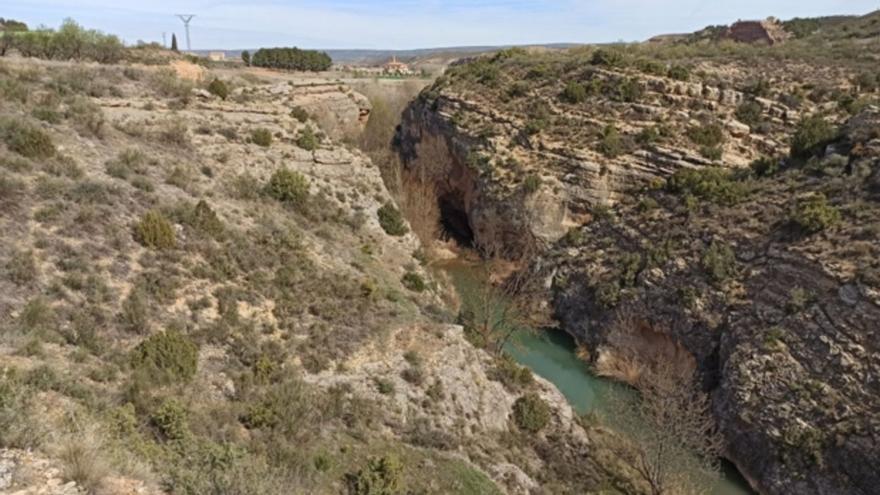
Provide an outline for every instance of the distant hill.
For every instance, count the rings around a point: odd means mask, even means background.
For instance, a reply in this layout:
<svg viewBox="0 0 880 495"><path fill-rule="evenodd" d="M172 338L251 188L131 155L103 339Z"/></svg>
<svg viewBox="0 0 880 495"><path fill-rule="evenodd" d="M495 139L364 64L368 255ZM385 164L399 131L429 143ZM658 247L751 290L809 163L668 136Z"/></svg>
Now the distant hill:
<svg viewBox="0 0 880 495"><path fill-rule="evenodd" d="M497 46L474 46L429 48L408 50L376 49L318 49L330 55L334 63L339 64L364 65L371 65L383 62L394 56L403 61L410 62L427 57L449 57L456 58L477 53L481 53L510 47L511 45ZM205 55L211 52L224 52L227 58L237 59L244 49L234 50L194 50L196 54ZM553 43L549 44L528 45L528 47L557 49L569 48L579 45L575 43ZM247 49L252 53L257 49Z"/></svg>

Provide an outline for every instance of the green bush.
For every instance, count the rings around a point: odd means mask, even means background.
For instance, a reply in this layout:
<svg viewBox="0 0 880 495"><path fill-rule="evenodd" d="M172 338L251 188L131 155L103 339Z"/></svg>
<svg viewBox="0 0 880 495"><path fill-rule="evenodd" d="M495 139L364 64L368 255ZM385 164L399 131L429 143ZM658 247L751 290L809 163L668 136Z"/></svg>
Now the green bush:
<svg viewBox="0 0 880 495"><path fill-rule="evenodd" d="M150 417L151 423L166 440L184 440L189 434L189 429L187 424L188 418L188 411L184 406L174 399L167 399L161 405Z"/></svg>
<svg viewBox="0 0 880 495"><path fill-rule="evenodd" d="M729 205L737 203L746 197L748 193L748 188L746 184L737 180L730 171L719 167L707 167L699 169L681 169L668 179L666 188L671 192L683 196L693 196L716 203Z"/></svg>
<svg viewBox="0 0 880 495"><path fill-rule="evenodd" d="M409 231L404 220L403 216L399 210L395 207L393 203L389 202L377 210L377 214L380 225L387 234L393 236L403 236Z"/></svg>
<svg viewBox="0 0 880 495"><path fill-rule="evenodd" d="M691 141L700 146L711 148L717 147L724 143L725 139L725 134L722 126L718 123L713 122L702 125L689 128L687 134Z"/></svg>
<svg viewBox="0 0 880 495"><path fill-rule="evenodd" d="M541 186L542 182L541 176L535 173L527 175L523 181L522 187L524 192L527 194L533 194L539 190Z"/></svg>
<svg viewBox="0 0 880 495"><path fill-rule="evenodd" d="M176 241L174 229L169 220L160 212L155 210L151 210L144 214L140 221L134 226L134 237L138 242L147 247L155 249L173 249L176 245Z"/></svg>
<svg viewBox="0 0 880 495"><path fill-rule="evenodd" d="M713 282L718 283L723 283L735 274L735 256L731 247L726 244L719 241L714 241L703 255L701 262L704 270Z"/></svg>
<svg viewBox="0 0 880 495"><path fill-rule="evenodd" d="M687 67L676 65L669 68L667 72L667 76L673 79L681 81L685 81L689 80L690 76L690 71Z"/></svg>
<svg viewBox="0 0 880 495"><path fill-rule="evenodd" d="M611 98L616 101L631 103L639 101L642 98L644 91L638 79L634 78L626 78L619 81L613 86L609 86Z"/></svg>
<svg viewBox="0 0 880 495"><path fill-rule="evenodd" d="M591 60L591 64L596 65L600 65L613 67L622 65L625 60L623 54L615 50L599 49L593 53Z"/></svg>
<svg viewBox="0 0 880 495"><path fill-rule="evenodd" d="M834 225L840 221L841 217L839 210L829 203L826 196L821 193L813 193L801 197L797 199L792 209L790 216L791 221L805 231L809 233L816 233Z"/></svg>
<svg viewBox="0 0 880 495"><path fill-rule="evenodd" d="M569 81L567 84L561 95L561 99L567 103L576 104L584 102L588 96L588 92L585 86L575 81Z"/></svg>
<svg viewBox="0 0 880 495"><path fill-rule="evenodd" d="M300 122L303 123L307 122L309 118L309 114L304 108L299 106L295 106L291 112L291 116Z"/></svg>
<svg viewBox="0 0 880 495"><path fill-rule="evenodd" d="M27 158L42 159L46 159L55 155L56 151L55 147L50 136L39 128L23 122L15 121L4 122L0 131L4 141L9 149Z"/></svg>
<svg viewBox="0 0 880 495"><path fill-rule="evenodd" d="M308 151L313 151L317 149L319 145L319 140L310 126L306 126L301 132L296 142L297 146Z"/></svg>
<svg viewBox="0 0 880 495"><path fill-rule="evenodd" d="M104 34L99 31L84 29L71 19L65 19L58 30L45 28L17 33L11 39L11 43L23 56L62 60L93 60L100 63L115 63L122 59L126 49L118 37Z"/></svg>
<svg viewBox="0 0 880 495"><path fill-rule="evenodd" d="M309 184L307 180L301 173L284 168L281 168L274 173L271 178L265 189L266 194L279 201L287 203L297 207L302 207L306 205L309 195Z"/></svg>
<svg viewBox="0 0 880 495"><path fill-rule="evenodd" d="M218 217L216 213L205 200L200 200L193 209L191 214L186 219L188 224L197 230L208 235L216 238L222 235L225 229L222 220Z"/></svg>
<svg viewBox="0 0 880 495"><path fill-rule="evenodd" d="M404 287L414 292L422 292L426 290L427 286L423 278L419 274L412 272L408 272L402 276L402 280L401 280Z"/></svg>
<svg viewBox="0 0 880 495"><path fill-rule="evenodd" d="M757 177L768 177L773 175L779 171L781 167L780 164L781 160L777 158L767 157L763 157L756 160L750 164L750 168L753 174Z"/></svg>
<svg viewBox="0 0 880 495"><path fill-rule="evenodd" d="M597 148L605 157L613 158L618 156L624 152L624 143L617 129L612 124L608 124L604 129L600 138Z"/></svg>
<svg viewBox="0 0 880 495"><path fill-rule="evenodd" d="M131 353L130 361L133 368L158 383L176 383L189 381L195 374L197 370L198 346L186 336L175 329L170 329L150 336L140 343Z"/></svg>
<svg viewBox="0 0 880 495"><path fill-rule="evenodd" d="M514 421L519 428L526 431L534 433L539 431L545 427L550 421L550 409L546 402L534 393L529 393L518 398L513 406Z"/></svg>
<svg viewBox="0 0 880 495"><path fill-rule="evenodd" d="M208 86L207 90L212 94L222 99L222 100L226 100L229 94L229 90L227 84L221 80L216 77Z"/></svg>
<svg viewBox="0 0 880 495"><path fill-rule="evenodd" d="M735 113L737 119L751 128L754 129L762 122L763 108L760 104L752 100L739 104Z"/></svg>
<svg viewBox="0 0 880 495"><path fill-rule="evenodd" d="M350 478L350 494L355 495L394 495L400 492L402 465L395 455L387 455L380 458L371 458L365 467L358 471L358 473Z"/></svg>
<svg viewBox="0 0 880 495"><path fill-rule="evenodd" d="M813 116L804 119L799 122L791 143L791 155L793 158L804 159L809 157L822 151L822 148L837 137L837 129L830 123L820 116Z"/></svg>
<svg viewBox="0 0 880 495"><path fill-rule="evenodd" d="M263 128L259 128L251 131L251 142L259 146L264 147L268 147L272 144L273 138L272 133L267 129Z"/></svg>
<svg viewBox="0 0 880 495"><path fill-rule="evenodd" d="M518 365L511 356L505 353L502 357L496 359L494 367L490 370L489 377L494 380L501 382L507 389L515 391L530 386L534 383L534 377L532 372L529 368Z"/></svg>

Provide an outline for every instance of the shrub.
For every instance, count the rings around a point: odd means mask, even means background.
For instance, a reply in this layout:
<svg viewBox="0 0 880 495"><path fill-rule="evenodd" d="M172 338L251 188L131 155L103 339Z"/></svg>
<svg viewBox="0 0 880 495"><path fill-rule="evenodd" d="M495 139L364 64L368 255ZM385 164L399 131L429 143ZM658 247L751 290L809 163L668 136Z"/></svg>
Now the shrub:
<svg viewBox="0 0 880 495"><path fill-rule="evenodd" d="M151 210L144 215L139 222L135 225L134 232L135 239L144 246L155 249L170 249L176 247L176 241L174 229L168 219L160 212L155 210Z"/></svg>
<svg viewBox="0 0 880 495"><path fill-rule="evenodd" d="M182 120L177 118L172 118L163 123L158 132L158 139L164 143L184 148L190 145L190 140L186 123Z"/></svg>
<svg viewBox="0 0 880 495"><path fill-rule="evenodd" d="M667 72L668 77L677 80L681 81L685 81L689 80L690 76L690 71L687 67L676 65L669 68Z"/></svg>
<svg viewBox="0 0 880 495"><path fill-rule="evenodd" d="M513 406L514 421L519 428L526 431L534 433L539 431L545 427L549 422L550 418L550 409L546 402L534 393L529 393L518 398Z"/></svg>
<svg viewBox="0 0 880 495"><path fill-rule="evenodd" d="M393 236L403 236L409 231L407 226L400 211L395 207L393 203L389 202L377 210L377 214L380 225L387 234Z"/></svg>
<svg viewBox="0 0 880 495"><path fill-rule="evenodd" d="M92 136L102 138L105 122L103 111L100 106L85 98L76 98L73 102L69 104L64 116L71 121L79 133L84 136Z"/></svg>
<svg viewBox="0 0 880 495"><path fill-rule="evenodd" d="M614 86L612 87L611 98L617 101L630 103L637 102L643 95L644 91L639 81L635 78L627 78L620 81Z"/></svg>
<svg viewBox="0 0 880 495"><path fill-rule="evenodd" d="M50 136L39 128L23 122L12 121L4 124L0 130L4 141L9 149L27 158L44 159L52 157L57 152Z"/></svg>
<svg viewBox="0 0 880 495"><path fill-rule="evenodd" d="M710 147L708 146L704 146L700 148L700 154L704 157L708 159L714 161L720 161L723 155L723 151L722 147L718 146L714 146Z"/></svg>
<svg viewBox="0 0 880 495"><path fill-rule="evenodd" d="M216 77L208 86L207 90L212 94L222 99L222 100L226 100L229 94L229 90L227 84L221 80Z"/></svg>
<svg viewBox="0 0 880 495"><path fill-rule="evenodd" d="M532 372L529 368L518 365L510 355L506 354L496 360L495 365L490 371L489 377L494 380L501 382L507 389L515 391L534 384L534 377Z"/></svg>
<svg viewBox="0 0 880 495"><path fill-rule="evenodd" d="M721 204L734 204L742 200L748 193L748 188L744 183L735 179L730 171L719 167L708 167L699 169L679 169L667 182L667 188L670 192L685 196L694 196L709 201Z"/></svg>
<svg viewBox="0 0 880 495"><path fill-rule="evenodd" d="M841 217L839 210L830 204L824 194L820 193L816 193L803 196L797 199L791 211L790 220L796 225L808 233L815 233L823 230L839 222Z"/></svg>
<svg viewBox="0 0 880 495"><path fill-rule="evenodd" d="M709 148L716 147L724 143L725 139L724 131L722 127L719 123L714 122L703 125L692 127L688 130L687 134L691 141L698 145Z"/></svg>
<svg viewBox="0 0 880 495"><path fill-rule="evenodd" d="M722 283L727 280L734 274L735 268L735 256L731 247L726 244L719 241L714 241L703 255L701 262L704 270L713 282Z"/></svg>
<svg viewBox="0 0 880 495"><path fill-rule="evenodd" d="M266 194L279 201L287 203L297 207L301 207L306 205L309 193L309 184L307 180L301 173L284 168L281 168L274 173L271 178L265 189Z"/></svg>
<svg viewBox="0 0 880 495"><path fill-rule="evenodd" d="M188 411L184 406L174 399L167 399L161 405L150 417L151 423L166 440L183 440L188 436L189 432L187 423L188 419Z"/></svg>
<svg viewBox="0 0 880 495"><path fill-rule="evenodd" d="M820 116L814 116L803 119L798 125L797 129L792 139L791 146L791 155L793 158L804 159L822 151L822 148L837 137L837 131L833 125Z"/></svg>
<svg viewBox="0 0 880 495"><path fill-rule="evenodd" d="M371 458L365 467L361 469L358 473L350 478L350 491L352 495L393 495L399 492L402 465L395 455L387 455L380 458Z"/></svg>
<svg viewBox="0 0 880 495"><path fill-rule="evenodd" d="M167 97L176 98L186 101L191 97L193 85L190 81L179 78L173 69L168 68L159 70L152 75L150 81L152 86L159 95Z"/></svg>
<svg viewBox="0 0 880 495"><path fill-rule="evenodd" d="M414 292L422 292L426 290L427 286L423 278L418 274L414 272L408 272L404 274L401 280L403 285L408 289Z"/></svg>
<svg viewBox="0 0 880 495"><path fill-rule="evenodd" d="M33 251L14 251L12 255L5 265L5 273L7 279L18 285L26 285L35 281L38 275L38 270Z"/></svg>
<svg viewBox="0 0 880 495"><path fill-rule="evenodd" d="M147 298L141 289L132 289L122 304L121 312L118 317L120 323L125 330L137 333L143 333L147 330L148 320L148 307Z"/></svg>
<svg viewBox="0 0 880 495"><path fill-rule="evenodd" d="M624 55L617 51L602 49L598 49L593 54L591 60L591 64L596 65L610 66L612 67L621 65L624 61Z"/></svg>
<svg viewBox="0 0 880 495"><path fill-rule="evenodd" d="M297 146L308 151L313 151L318 148L319 142L317 137L314 132L310 126L306 126L301 132L296 142Z"/></svg>
<svg viewBox="0 0 880 495"><path fill-rule="evenodd" d="M291 116L300 122L303 123L307 122L309 118L309 114L303 107L299 106L295 106L291 112Z"/></svg>
<svg viewBox="0 0 880 495"><path fill-rule="evenodd" d="M206 201L200 200L196 205L186 220L188 224L199 231L215 238L221 236L225 230L223 223L214 211Z"/></svg>
<svg viewBox="0 0 880 495"><path fill-rule="evenodd" d="M754 129L762 122L763 108L759 103L752 100L739 104L735 113L737 119L741 122L748 125L750 128Z"/></svg>
<svg viewBox="0 0 880 495"><path fill-rule="evenodd" d="M567 84L561 95L561 99L566 102L573 104L578 104L583 102L587 99L588 93L585 86L575 81L569 81Z"/></svg>
<svg viewBox="0 0 880 495"><path fill-rule="evenodd" d="M195 375L197 368L198 346L187 337L174 328L150 336L140 343L131 353L130 360L133 368L151 378L158 383L170 383L187 382Z"/></svg>
<svg viewBox="0 0 880 495"><path fill-rule="evenodd" d="M269 147L273 141L273 137L271 132L267 129L263 128L259 128L251 131L251 142L259 146L264 147Z"/></svg>
<svg viewBox="0 0 880 495"><path fill-rule="evenodd" d="M527 194L533 194L539 190L541 186L542 180L540 175L534 173L527 175L523 181L523 191Z"/></svg>
<svg viewBox="0 0 880 495"><path fill-rule="evenodd" d="M750 164L750 168L753 174L757 177L767 177L773 175L779 171L781 162L779 158L763 157L756 160Z"/></svg>
<svg viewBox="0 0 880 495"><path fill-rule="evenodd" d="M395 389L394 383L390 380L383 378L377 378L374 380L377 391L381 394L388 395L394 393Z"/></svg>
<svg viewBox="0 0 880 495"><path fill-rule="evenodd" d="M609 124L603 130L597 149L606 157L613 158L618 156L625 151L623 141L617 129L613 125Z"/></svg>

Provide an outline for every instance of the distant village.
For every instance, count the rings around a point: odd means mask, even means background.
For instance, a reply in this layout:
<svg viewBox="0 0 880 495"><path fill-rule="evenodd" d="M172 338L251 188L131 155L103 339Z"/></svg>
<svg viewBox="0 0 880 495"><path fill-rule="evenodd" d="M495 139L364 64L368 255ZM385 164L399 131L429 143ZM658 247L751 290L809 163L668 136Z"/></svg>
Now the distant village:
<svg viewBox="0 0 880 495"><path fill-rule="evenodd" d="M380 66L361 66L348 64L335 66L336 70L351 72L368 76L373 76L377 77L382 76L401 77L416 76L418 73L410 68L408 64L399 61L395 55L387 62Z"/></svg>

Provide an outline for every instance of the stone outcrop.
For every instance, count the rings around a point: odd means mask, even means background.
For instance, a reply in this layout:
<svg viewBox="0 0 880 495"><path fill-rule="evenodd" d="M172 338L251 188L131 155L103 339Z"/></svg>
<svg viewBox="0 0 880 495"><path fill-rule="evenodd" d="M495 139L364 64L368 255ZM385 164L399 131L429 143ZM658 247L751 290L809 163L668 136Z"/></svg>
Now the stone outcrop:
<svg viewBox="0 0 880 495"><path fill-rule="evenodd" d="M818 74L841 74L839 67L774 66L773 72L782 91L756 96L747 87L769 67L704 64L702 69L729 78L724 87L711 85L712 77L686 81L640 73L627 68L584 67L584 57L530 57L514 52L460 63L407 109L397 142L407 168L433 180L442 196L459 197L455 211L465 218L477 244L508 245L536 239L545 251L535 264L547 275L557 319L593 359L607 354L607 335L621 316L635 319L693 358L705 389L712 393L715 417L727 443L727 454L761 493L777 495L792 493L860 495L874 490L880 443L880 355L877 348L880 307L876 217L880 219L880 152L876 109L869 108L843 125L843 136L805 164L792 164L782 172L759 178L735 172L761 156L785 156L797 120L819 108L833 109L819 97L794 109L783 91L795 91L790 85L819 83ZM667 178L683 169L700 170L711 166L731 169L727 180L744 184L728 203L664 189ZM819 233L804 232L791 219L801 197L822 191L843 217ZM724 135L720 160L696 142L694 129L719 123ZM760 128L740 121L744 101L759 109ZM590 89L584 101L563 82L574 81ZM625 101L608 89L622 86L637 96ZM614 148L612 125L627 146ZM647 128L659 132L660 139L646 139ZM550 206L542 215L532 210Z"/></svg>
<svg viewBox="0 0 880 495"><path fill-rule="evenodd" d="M821 184L795 170L766 180L752 196L731 207L709 207L684 222L675 213L675 200L659 193L654 196L661 211L639 213L637 204L621 205L616 222L596 221L581 232L579 245L555 251L555 305L561 324L591 350L601 350L609 330L623 313L663 331L695 357L707 388L713 392L715 416L728 444L728 454L761 493L868 494L880 481L872 467L880 461L880 373L878 272L874 264L879 248L858 239L873 229L880 206L870 196L870 177L880 166L880 140L871 137L879 110L869 109L844 126L845 139L831 148L849 155L843 162L832 153L818 160L840 174L844 192L833 199L842 208L859 203L864 215L849 216L823 234L803 235L787 224L793 197L786 190L808 193ZM735 256L735 274L721 285L706 276L706 251L714 243L730 245ZM620 300L609 303L603 291L635 253L633 284L622 286ZM834 246L859 246L858 250L842 250ZM750 216L758 222L745 223Z"/></svg>

